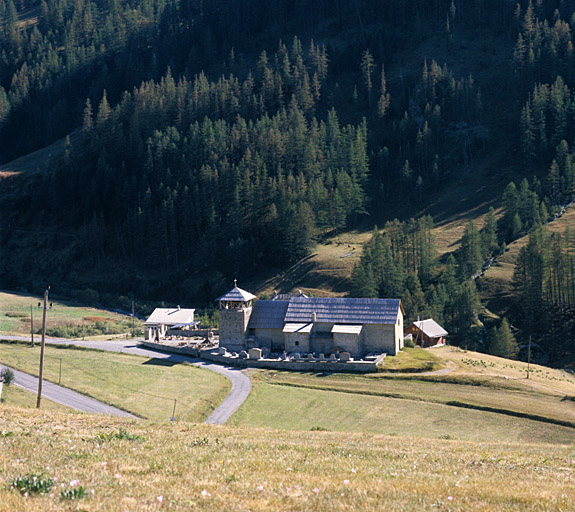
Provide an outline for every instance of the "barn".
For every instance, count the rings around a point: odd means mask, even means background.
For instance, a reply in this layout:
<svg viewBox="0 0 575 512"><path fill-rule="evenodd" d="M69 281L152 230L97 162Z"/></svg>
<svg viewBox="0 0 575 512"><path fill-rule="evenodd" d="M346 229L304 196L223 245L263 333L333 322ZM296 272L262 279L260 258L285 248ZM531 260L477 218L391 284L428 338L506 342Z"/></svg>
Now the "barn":
<svg viewBox="0 0 575 512"><path fill-rule="evenodd" d="M405 334L407 335L411 335L416 344L423 347L430 347L445 344L445 338L448 334L448 332L436 322L432 319L425 319L427 320L418 321L413 323L406 329Z"/></svg>

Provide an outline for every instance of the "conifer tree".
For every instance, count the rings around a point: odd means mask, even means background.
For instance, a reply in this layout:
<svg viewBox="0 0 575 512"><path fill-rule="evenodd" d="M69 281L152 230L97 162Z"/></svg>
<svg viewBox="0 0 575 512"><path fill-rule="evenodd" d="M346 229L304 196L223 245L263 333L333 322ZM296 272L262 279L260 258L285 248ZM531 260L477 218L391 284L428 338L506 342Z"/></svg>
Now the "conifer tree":
<svg viewBox="0 0 575 512"><path fill-rule="evenodd" d="M380 93L380 97L378 103L378 116L382 118L387 114L390 104L390 95L387 91L387 87L385 73L383 65L381 71Z"/></svg>
<svg viewBox="0 0 575 512"><path fill-rule="evenodd" d="M506 318L504 318L499 328L494 327L490 333L489 338L489 351L491 355L512 359L516 358L519 350L517 342L513 334Z"/></svg>

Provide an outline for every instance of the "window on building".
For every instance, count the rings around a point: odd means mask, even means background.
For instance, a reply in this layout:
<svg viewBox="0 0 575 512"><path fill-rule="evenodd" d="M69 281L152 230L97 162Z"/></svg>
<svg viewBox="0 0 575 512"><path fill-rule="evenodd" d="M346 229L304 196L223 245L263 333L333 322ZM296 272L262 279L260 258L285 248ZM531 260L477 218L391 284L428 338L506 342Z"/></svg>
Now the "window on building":
<svg viewBox="0 0 575 512"><path fill-rule="evenodd" d="M295 341L295 346L299 346L299 341Z"/></svg>

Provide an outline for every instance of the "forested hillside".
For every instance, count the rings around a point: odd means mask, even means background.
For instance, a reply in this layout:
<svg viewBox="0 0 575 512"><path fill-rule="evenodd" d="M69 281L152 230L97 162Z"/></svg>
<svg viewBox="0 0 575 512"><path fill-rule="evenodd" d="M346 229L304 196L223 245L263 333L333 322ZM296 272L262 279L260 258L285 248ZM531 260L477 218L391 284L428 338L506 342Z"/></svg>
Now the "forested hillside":
<svg viewBox="0 0 575 512"><path fill-rule="evenodd" d="M349 285L350 294L366 296L402 296L411 319L429 313L446 324L459 342L484 348L509 328L482 321L473 275L516 238L534 232L530 251L544 250L541 286L525 279L533 275L527 254L517 272L517 301L507 313L519 339L529 331L550 345L550 327L568 319L575 306L572 233L548 242L540 228L575 197L575 0L356 0L352 2L281 0L9 0L0 6L0 160L4 163L65 138L64 151L37 166L39 170L0 177L0 287L41 289L47 281L71 292L91 287L102 293L132 294L143 299L184 299L206 304L236 276L254 281L282 271L307 254L316 242L351 228L386 227L370 241ZM494 207L484 226L469 222L457 253L438 259L433 244L434 205L441 204L443 192L461 184L461 194L476 194L463 185L473 177L497 178L481 197ZM527 319L536 311L549 311L535 330Z"/></svg>

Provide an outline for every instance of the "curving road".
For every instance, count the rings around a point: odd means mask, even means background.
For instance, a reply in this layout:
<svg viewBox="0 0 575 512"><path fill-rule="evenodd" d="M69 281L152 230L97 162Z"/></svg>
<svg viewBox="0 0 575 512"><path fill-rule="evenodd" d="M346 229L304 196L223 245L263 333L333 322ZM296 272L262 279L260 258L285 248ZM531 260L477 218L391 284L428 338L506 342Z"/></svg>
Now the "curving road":
<svg viewBox="0 0 575 512"><path fill-rule="evenodd" d="M226 377L231 381L232 387L229 394L205 421L205 423L218 424L224 424L242 404L248 396L251 390L251 382L248 376L242 373L240 369L223 366L187 356L159 351L141 347L137 340L97 341L89 341L47 338L45 343L52 344L67 344L102 350L125 353L160 359L166 359L177 363L186 362L205 369L216 372ZM1 335L0 339L30 341L25 337ZM52 400L76 408L76 406L50 397L43 391L43 396ZM64 388L51 384L49 385L62 390L71 391ZM129 413L118 409L122 416ZM17 376L15 384L20 384ZM37 390L37 378L36 385L33 391ZM47 388L46 381L43 388ZM90 412L100 412L98 411L86 411ZM107 414L114 414L112 411ZM100 404L109 407L105 404Z"/></svg>
<svg viewBox="0 0 575 512"><path fill-rule="evenodd" d="M65 388L44 380L42 392L42 397L83 412L98 414L106 414L134 418L138 417L128 412L109 405L67 388ZM36 393L38 388L38 378L18 370L13 369L15 378L13 384L30 392ZM1 364L0 369L5 368Z"/></svg>

